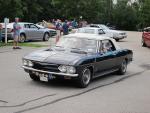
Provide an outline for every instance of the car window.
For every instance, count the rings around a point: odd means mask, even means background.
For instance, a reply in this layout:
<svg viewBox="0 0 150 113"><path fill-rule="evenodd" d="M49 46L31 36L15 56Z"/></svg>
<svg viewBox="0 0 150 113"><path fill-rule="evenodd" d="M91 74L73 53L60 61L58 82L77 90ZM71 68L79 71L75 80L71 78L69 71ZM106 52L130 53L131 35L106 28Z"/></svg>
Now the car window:
<svg viewBox="0 0 150 113"><path fill-rule="evenodd" d="M30 24L24 24L24 28L30 28L29 25Z"/></svg>
<svg viewBox="0 0 150 113"><path fill-rule="evenodd" d="M30 28L36 28L38 27L33 24L30 24Z"/></svg>
<svg viewBox="0 0 150 113"><path fill-rule="evenodd" d="M98 33L101 34L105 34L105 33L102 29L98 29Z"/></svg>
<svg viewBox="0 0 150 113"><path fill-rule="evenodd" d="M103 40L101 43L100 52L102 53L106 53L111 52L116 50L116 49L114 45L111 40Z"/></svg>

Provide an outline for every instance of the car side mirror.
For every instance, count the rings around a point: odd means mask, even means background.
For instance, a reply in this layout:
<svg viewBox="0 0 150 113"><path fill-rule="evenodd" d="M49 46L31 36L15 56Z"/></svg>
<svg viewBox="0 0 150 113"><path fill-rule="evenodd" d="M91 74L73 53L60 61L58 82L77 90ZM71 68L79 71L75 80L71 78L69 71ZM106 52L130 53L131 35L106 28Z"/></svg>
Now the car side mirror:
<svg viewBox="0 0 150 113"><path fill-rule="evenodd" d="M105 34L105 32L103 31L99 31L100 36L101 34Z"/></svg>

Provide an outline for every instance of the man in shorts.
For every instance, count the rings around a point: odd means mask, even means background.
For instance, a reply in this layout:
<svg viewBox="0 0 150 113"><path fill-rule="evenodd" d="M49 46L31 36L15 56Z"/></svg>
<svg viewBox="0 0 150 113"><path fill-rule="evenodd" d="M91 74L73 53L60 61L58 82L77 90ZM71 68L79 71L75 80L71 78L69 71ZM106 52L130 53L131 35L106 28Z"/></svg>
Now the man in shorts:
<svg viewBox="0 0 150 113"><path fill-rule="evenodd" d="M13 33L14 42L13 49L22 49L18 46L18 42L20 37L20 28L21 28L18 22L19 22L19 18L15 18L15 21L13 25L13 29L14 35Z"/></svg>

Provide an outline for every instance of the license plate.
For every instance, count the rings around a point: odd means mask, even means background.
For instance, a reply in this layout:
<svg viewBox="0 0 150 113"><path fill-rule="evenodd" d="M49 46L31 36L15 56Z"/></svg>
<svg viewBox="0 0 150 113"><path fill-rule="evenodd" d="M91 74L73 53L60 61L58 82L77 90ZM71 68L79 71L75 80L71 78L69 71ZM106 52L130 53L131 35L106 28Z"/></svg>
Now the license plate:
<svg viewBox="0 0 150 113"><path fill-rule="evenodd" d="M40 81L48 82L48 75L42 74L40 74L39 77L40 77Z"/></svg>
<svg viewBox="0 0 150 113"><path fill-rule="evenodd" d="M56 77L51 74L48 75L49 80L56 79L54 78Z"/></svg>

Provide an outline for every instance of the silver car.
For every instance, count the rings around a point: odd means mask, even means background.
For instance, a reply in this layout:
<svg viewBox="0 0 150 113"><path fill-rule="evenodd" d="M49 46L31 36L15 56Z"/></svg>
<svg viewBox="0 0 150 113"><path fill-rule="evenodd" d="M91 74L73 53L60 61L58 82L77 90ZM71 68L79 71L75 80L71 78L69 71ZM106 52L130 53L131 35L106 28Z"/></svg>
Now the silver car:
<svg viewBox="0 0 150 113"><path fill-rule="evenodd" d="M122 39L127 38L127 36L126 32L117 30L113 30L106 26L102 24L91 24L90 27L94 27L103 29L106 34L108 34L112 35L113 38L117 41L121 40Z"/></svg>
<svg viewBox="0 0 150 113"><path fill-rule="evenodd" d="M38 25L31 23L23 22L19 22L20 28L21 26L20 33L20 42L24 42L30 40L37 40L48 41L50 37L55 36L56 34L56 30L45 28L39 25ZM8 35L7 34L8 40L12 40L13 38L13 24L15 23L10 23L7 25L7 29ZM2 41L6 40L4 39L5 35L5 27L2 31Z"/></svg>

